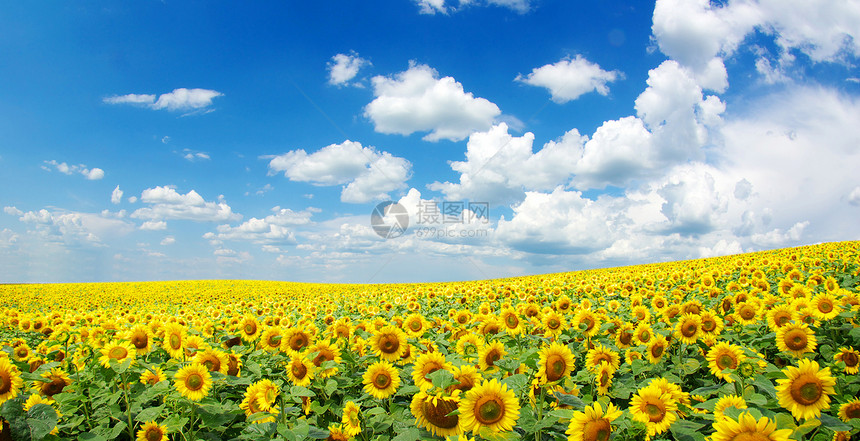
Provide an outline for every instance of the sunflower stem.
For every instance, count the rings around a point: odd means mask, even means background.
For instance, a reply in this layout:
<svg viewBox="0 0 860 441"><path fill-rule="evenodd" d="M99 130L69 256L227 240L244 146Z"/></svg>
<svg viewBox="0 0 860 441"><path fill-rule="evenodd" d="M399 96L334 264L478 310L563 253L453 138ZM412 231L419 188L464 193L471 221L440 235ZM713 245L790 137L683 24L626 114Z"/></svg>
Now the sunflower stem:
<svg viewBox="0 0 860 441"><path fill-rule="evenodd" d="M125 372L121 372L120 375L121 384L120 387L122 389L125 403L128 422L127 428L130 439L135 439L134 434L134 427L131 415L131 410L130 403L128 395L128 389L129 385L127 384L126 379Z"/></svg>
<svg viewBox="0 0 860 441"><path fill-rule="evenodd" d="M542 420L543 406L545 398L546 392L546 388L543 384L540 388L540 396L538 402L536 403L537 419L538 423ZM541 441L542 430L538 429L535 433L535 441Z"/></svg>

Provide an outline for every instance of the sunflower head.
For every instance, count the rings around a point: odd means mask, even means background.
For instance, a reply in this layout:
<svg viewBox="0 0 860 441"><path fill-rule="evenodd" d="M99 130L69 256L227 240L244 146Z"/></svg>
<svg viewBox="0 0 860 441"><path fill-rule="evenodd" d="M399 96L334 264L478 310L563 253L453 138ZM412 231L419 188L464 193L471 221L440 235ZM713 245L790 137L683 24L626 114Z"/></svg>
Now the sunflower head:
<svg viewBox="0 0 860 441"><path fill-rule="evenodd" d="M380 361L369 366L363 377L364 390L369 394L379 399L384 399L390 396L396 391L400 384L400 379L397 369L393 367L390 363L384 361Z"/></svg>
<svg viewBox="0 0 860 441"><path fill-rule="evenodd" d="M778 380L777 393L780 405L791 412L796 419L810 419L820 417L821 411L830 407L830 395L834 394L835 379L831 376L829 368L821 369L817 362L808 359L804 359L799 362L798 367L788 366L783 372L787 378Z"/></svg>
<svg viewBox="0 0 860 441"><path fill-rule="evenodd" d="M143 424L137 434L137 441L157 441L166 440L168 431L166 426L160 425L153 421L150 421Z"/></svg>
<svg viewBox="0 0 860 441"><path fill-rule="evenodd" d="M464 431L471 431L477 434L481 429L486 428L493 432L508 432L512 430L519 415L519 404L514 393L496 379L484 382L468 391L459 404L459 417Z"/></svg>
<svg viewBox="0 0 860 441"><path fill-rule="evenodd" d="M446 396L439 394L433 395L429 395L425 392L420 392L413 397L410 407L411 412L416 419L416 425L429 431L436 436L445 437L457 435L462 433L459 415L450 415L457 410L460 399L458 391L451 396Z"/></svg>
<svg viewBox="0 0 860 441"><path fill-rule="evenodd" d="M180 369L174 376L174 385L181 395L193 401L200 401L207 395L213 383L209 371L204 365L197 363L193 363Z"/></svg>

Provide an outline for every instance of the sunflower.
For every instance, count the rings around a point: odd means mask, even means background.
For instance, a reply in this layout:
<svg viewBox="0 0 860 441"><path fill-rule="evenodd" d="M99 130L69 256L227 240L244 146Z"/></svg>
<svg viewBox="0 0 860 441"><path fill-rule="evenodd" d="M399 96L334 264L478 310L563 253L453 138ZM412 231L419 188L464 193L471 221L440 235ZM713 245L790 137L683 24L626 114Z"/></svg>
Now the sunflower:
<svg viewBox="0 0 860 441"><path fill-rule="evenodd" d="M230 352L226 354L228 359L227 368L227 375L238 377L241 372L241 368L243 364L239 355Z"/></svg>
<svg viewBox="0 0 860 441"><path fill-rule="evenodd" d="M241 338L247 342L253 342L259 336L261 331L260 326L258 322L255 317L251 316L244 316L241 320L237 325L237 329L239 334Z"/></svg>
<svg viewBox="0 0 860 441"><path fill-rule="evenodd" d="M609 388L612 384L612 381L615 371L609 363L601 363L595 374L595 384L597 387L596 391L598 395L607 395Z"/></svg>
<svg viewBox="0 0 860 441"><path fill-rule="evenodd" d="M662 392L658 387L652 386L648 386L638 390L630 402L629 409L634 420L642 422L646 425L648 437L665 432L676 419L677 403L671 396L671 394Z"/></svg>
<svg viewBox="0 0 860 441"><path fill-rule="evenodd" d="M384 327L373 333L370 339L371 348L374 353L383 360L390 362L394 362L398 360L406 349L407 342L405 333L401 329L394 326L389 325Z"/></svg>
<svg viewBox="0 0 860 441"><path fill-rule="evenodd" d="M475 366L463 364L462 366L451 369L454 378L458 383L450 386L445 390L451 394L456 389L464 393L471 389L482 381L482 376Z"/></svg>
<svg viewBox="0 0 860 441"><path fill-rule="evenodd" d="M701 312L700 316L701 322L700 328L705 337L716 337L722 332L724 325L722 318L718 314L711 310L706 310Z"/></svg>
<svg viewBox="0 0 860 441"><path fill-rule="evenodd" d="M775 306L766 313L767 321L770 329L775 332L784 326L790 323L793 317L794 309L788 304L781 304Z"/></svg>
<svg viewBox="0 0 860 441"><path fill-rule="evenodd" d="M344 432L342 424L330 424L328 428L330 435L325 439L328 441L348 441L353 438L345 433Z"/></svg>
<svg viewBox="0 0 860 441"><path fill-rule="evenodd" d="M726 342L720 342L711 348L705 357L708 361L710 370L713 375L730 383L734 381L728 374L724 372L727 369L737 369L740 364L744 361L745 357L743 350L740 346L731 344Z"/></svg>
<svg viewBox="0 0 860 441"><path fill-rule="evenodd" d="M837 296L828 292L824 292L814 296L810 304L811 313L821 320L830 320L836 317L841 312L841 308L838 304Z"/></svg>
<svg viewBox="0 0 860 441"><path fill-rule="evenodd" d="M190 358L194 356L197 352L205 350L212 348L203 338L198 335L188 335L184 342L184 350L186 357Z"/></svg>
<svg viewBox="0 0 860 441"><path fill-rule="evenodd" d="M295 328L288 328L285 332L281 345L281 351L290 354L301 352L313 342L313 334L303 329Z"/></svg>
<svg viewBox="0 0 860 441"><path fill-rule="evenodd" d="M431 380L427 378L427 375L440 369L451 371L453 367L452 363L447 362L444 355L438 352L428 352L418 356L414 364L412 375L414 383L417 386L423 391L427 390L433 387Z"/></svg>
<svg viewBox="0 0 860 441"><path fill-rule="evenodd" d="M510 335L520 335L523 331L523 326L522 321L515 309L511 308L504 308L500 315L501 320L504 326L503 329Z"/></svg>
<svg viewBox="0 0 860 441"><path fill-rule="evenodd" d="M128 360L133 364L135 360L135 355L136 351L132 344L127 342L114 340L101 349L102 356L98 359L101 365L107 368L111 368L111 360L115 360L116 364L121 364Z"/></svg>
<svg viewBox="0 0 860 441"><path fill-rule="evenodd" d="M485 344L484 340L480 335L473 333L467 333L458 339L455 349L457 353L468 358L477 357L480 350Z"/></svg>
<svg viewBox="0 0 860 441"><path fill-rule="evenodd" d="M760 308L758 304L754 301L748 301L742 302L735 305L735 314L743 325L750 325L756 323L758 320Z"/></svg>
<svg viewBox="0 0 860 441"><path fill-rule="evenodd" d="M496 378L489 381L486 381L466 392L459 404L459 416L463 431L471 431L476 434L483 428L487 428L493 432L512 431L519 416L519 404L513 391L508 389L507 384L501 384Z"/></svg>
<svg viewBox="0 0 860 441"><path fill-rule="evenodd" d="M361 409L352 401L347 401L344 406L343 411L342 419L341 421L344 433L350 436L354 436L360 434L362 430L361 428L360 417Z"/></svg>
<svg viewBox="0 0 860 441"><path fill-rule="evenodd" d="M746 401L741 397L737 395L724 395L718 399L714 406L714 415L715 421L719 421L724 418L724 412L727 408L732 407L739 409L747 409L748 407Z"/></svg>
<svg viewBox="0 0 860 441"><path fill-rule="evenodd" d="M30 347L26 343L22 343L15 347L12 354L15 361L23 362L27 362L32 355L32 351Z"/></svg>
<svg viewBox="0 0 860 441"><path fill-rule="evenodd" d="M152 337L148 327L143 325L137 325L132 328L124 335L124 339L129 341L134 347L136 351L136 355L141 356L146 355L152 348Z"/></svg>
<svg viewBox="0 0 860 441"><path fill-rule="evenodd" d="M353 334L353 328L351 324L348 320L343 320L346 318L341 318L334 323L330 329L331 335L336 339L350 340Z"/></svg>
<svg viewBox="0 0 860 441"><path fill-rule="evenodd" d="M416 419L416 426L423 428L440 437L458 435L463 432L459 422L459 415L449 415L458 409L458 406L461 401L458 392L450 396L434 395L430 395L422 391L413 396L410 407L411 412Z"/></svg>
<svg viewBox="0 0 860 441"><path fill-rule="evenodd" d="M0 406L7 400L15 398L18 394L23 386L20 370L10 362L8 358L0 358Z"/></svg>
<svg viewBox="0 0 860 441"><path fill-rule="evenodd" d="M140 376L140 380L141 384L154 385L158 383L167 379L166 376L160 367L155 367L152 369L148 369Z"/></svg>
<svg viewBox="0 0 860 441"><path fill-rule="evenodd" d="M67 373L62 368L52 368L50 371L42 373L41 376L42 380L35 381L33 388L40 394L45 397L51 398L54 395L62 392L64 388L70 385L71 381Z"/></svg>
<svg viewBox="0 0 860 441"><path fill-rule="evenodd" d="M290 381L296 386L307 386L314 377L316 367L309 359L299 354L297 354L292 357L287 365L287 375Z"/></svg>
<svg viewBox="0 0 860 441"><path fill-rule="evenodd" d="M634 328L632 324L625 322L623 322L618 328L616 332L615 339L616 346L620 349L625 349L631 346L634 342Z"/></svg>
<svg viewBox="0 0 860 441"><path fill-rule="evenodd" d="M37 394L31 394L28 398L23 404L23 408L24 412L29 412L32 408L38 404L42 404L46 405L51 406L56 413L57 417L62 417L61 412L55 407L56 401L51 398L45 398ZM58 435L58 429L56 424L49 434L54 435Z"/></svg>
<svg viewBox="0 0 860 441"><path fill-rule="evenodd" d="M384 361L380 361L369 366L363 377L364 390L369 394L379 399L384 399L392 395L400 385L400 378L397 369L392 366L389 362Z"/></svg>
<svg viewBox="0 0 860 441"><path fill-rule="evenodd" d="M808 419L820 417L821 411L830 407L830 395L834 394L835 379L831 375L829 368L820 369L819 364L813 360L804 359L799 361L798 367L788 366L783 371L787 378L777 380L778 384L776 388L780 406L790 411L796 419Z"/></svg>
<svg viewBox="0 0 860 441"><path fill-rule="evenodd" d="M501 342L495 341L482 347L478 355L478 363L482 371L493 372L499 369L494 364L507 354L504 346Z"/></svg>
<svg viewBox="0 0 860 441"><path fill-rule="evenodd" d="M658 334L654 334L647 346L647 352L649 361L651 364L655 364L659 362L665 354L669 344L666 338L662 335Z"/></svg>
<svg viewBox="0 0 860 441"><path fill-rule="evenodd" d="M268 416L261 418L254 418L253 423L261 423L275 420L275 416L279 414L279 407L274 405L280 393L279 387L270 380L265 379L256 382L248 386L242 401L239 407L246 412L244 413L249 417L259 412L266 412Z"/></svg>
<svg viewBox="0 0 860 441"><path fill-rule="evenodd" d="M632 365L635 359L636 360L641 360L643 359L643 355L639 352L634 349L627 349L625 352L625 362L628 364Z"/></svg>
<svg viewBox="0 0 860 441"><path fill-rule="evenodd" d="M590 337L594 336L600 329L600 319L595 313L587 309L582 309L573 317L573 326L580 330L585 336Z"/></svg>
<svg viewBox="0 0 860 441"><path fill-rule="evenodd" d="M860 398L855 398L848 402L841 405L838 414L839 418L843 421L847 423L852 419L860 419Z"/></svg>
<svg viewBox="0 0 860 441"><path fill-rule="evenodd" d="M817 340L813 331L805 323L789 323L777 330L776 335L776 345L779 350L785 352L791 352L794 356L799 358L805 353L814 351L817 345Z"/></svg>
<svg viewBox="0 0 860 441"><path fill-rule="evenodd" d="M137 441L157 441L166 440L168 430L166 426L160 425L153 421L150 421L143 424L137 434Z"/></svg>
<svg viewBox="0 0 860 441"><path fill-rule="evenodd" d="M584 412L576 411L571 418L568 428L565 433L569 435L568 441L608 441L612 430L611 422L618 418L623 413L610 402L605 411L599 402L595 402L590 406L585 406Z"/></svg>
<svg viewBox="0 0 860 441"><path fill-rule="evenodd" d="M193 401L200 401L207 395L213 383L209 371L204 365L197 363L193 363L182 368L175 374L174 379L175 386L181 395Z"/></svg>
<svg viewBox="0 0 860 441"><path fill-rule="evenodd" d="M640 322L636 327L634 334L634 340L637 345L647 345L653 337L653 333L651 328L651 324L647 322Z"/></svg>
<svg viewBox="0 0 860 441"><path fill-rule="evenodd" d="M263 331L261 335L260 343L264 349L273 352L280 350L284 335L283 329L278 326L272 326Z"/></svg>
<svg viewBox="0 0 860 441"><path fill-rule="evenodd" d="M676 324L674 332L674 336L684 343L692 345L696 343L701 333L701 317L693 314L687 313L680 318Z"/></svg>
<svg viewBox="0 0 860 441"><path fill-rule="evenodd" d="M403 323L403 327L409 336L415 338L419 338L426 332L428 328L428 324L424 317L419 313L413 313L406 317Z"/></svg>
<svg viewBox="0 0 860 441"><path fill-rule="evenodd" d="M191 361L204 365L211 373L216 371L226 375L228 371L228 358L226 353L218 349L210 348L197 352Z"/></svg>
<svg viewBox="0 0 860 441"><path fill-rule="evenodd" d="M566 321L563 316L554 311L549 311L542 316L541 325L545 335L551 338L559 336L566 327Z"/></svg>
<svg viewBox="0 0 860 441"><path fill-rule="evenodd" d="M320 340L308 347L308 352L311 354L316 353L317 355L313 357L311 361L319 369L315 375L321 378L326 378L335 374L339 371L338 367L334 366L323 369L321 367L324 362L330 362L339 363L342 361L340 348L329 340Z"/></svg>
<svg viewBox="0 0 860 441"><path fill-rule="evenodd" d="M598 343L594 345L594 348L589 350L586 355L585 366L594 372L599 368L601 363L608 363L616 371L620 365L620 355L609 348Z"/></svg>
<svg viewBox="0 0 860 441"><path fill-rule="evenodd" d="M844 372L849 375L853 374L857 374L860 369L857 365L860 365L860 353L852 347L840 347L838 352L834 355L834 360L843 362L845 365Z"/></svg>
<svg viewBox="0 0 860 441"><path fill-rule="evenodd" d="M792 429L785 429L777 430L777 424L765 416L757 420L749 412L744 412L736 420L726 417L715 421L713 427L715 430L711 437L711 441L735 441L744 440L767 441L789 441L789 437L792 433Z"/></svg>
<svg viewBox="0 0 860 441"><path fill-rule="evenodd" d="M542 384L559 381L568 376L574 367L574 358L572 352L567 346L554 342L544 348L539 352L538 374Z"/></svg>
<svg viewBox="0 0 860 441"><path fill-rule="evenodd" d="M163 348L172 358L181 359L184 355L184 346L187 339L187 329L183 326L176 323L169 323L163 327L164 332L163 343Z"/></svg>

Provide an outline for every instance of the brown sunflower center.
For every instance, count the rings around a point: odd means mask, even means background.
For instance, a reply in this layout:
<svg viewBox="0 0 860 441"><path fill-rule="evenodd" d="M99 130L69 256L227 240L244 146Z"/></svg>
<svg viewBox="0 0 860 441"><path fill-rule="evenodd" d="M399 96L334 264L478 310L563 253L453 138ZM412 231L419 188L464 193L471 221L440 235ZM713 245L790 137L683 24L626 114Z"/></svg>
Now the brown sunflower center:
<svg viewBox="0 0 860 441"><path fill-rule="evenodd" d="M653 358L657 358L661 357L665 349L663 345L661 344L655 344L650 348L650 352Z"/></svg>
<svg viewBox="0 0 860 441"><path fill-rule="evenodd" d="M745 320L750 320L754 318L756 313L755 309L751 306L749 305L745 305L740 308L740 316Z"/></svg>
<svg viewBox="0 0 860 441"><path fill-rule="evenodd" d="M409 323L408 327L414 332L420 331L422 329L422 325L419 320L414 320Z"/></svg>
<svg viewBox="0 0 860 441"><path fill-rule="evenodd" d="M256 333L257 329L257 325L254 323L246 323L243 327L243 331L244 331L246 335L252 335Z"/></svg>
<svg viewBox="0 0 860 441"><path fill-rule="evenodd" d="M648 415L650 422L658 422L662 421L666 414L665 406L661 403L647 403L644 408L645 413Z"/></svg>
<svg viewBox="0 0 860 441"><path fill-rule="evenodd" d="M515 328L519 325L519 321L517 317L516 316L511 314L506 317L505 320L506 325L510 328Z"/></svg>
<svg viewBox="0 0 860 441"><path fill-rule="evenodd" d="M464 315L461 315L457 317L457 322L462 325L467 323L468 321L468 317Z"/></svg>
<svg viewBox="0 0 860 441"><path fill-rule="evenodd" d="M143 349L147 347L148 343L148 339L146 335L135 334L131 339L131 343L138 349Z"/></svg>
<svg viewBox="0 0 860 441"><path fill-rule="evenodd" d="M43 395L50 397L56 394L61 392L67 385L65 381L61 378L55 378L50 382L44 383L41 387L41 391Z"/></svg>
<svg viewBox="0 0 860 441"><path fill-rule="evenodd" d="M175 350L181 348L181 338L178 334L173 334L169 336L169 344L171 348Z"/></svg>
<svg viewBox="0 0 860 441"><path fill-rule="evenodd" d="M795 402L799 403L805 406L811 405L817 402L823 396L823 385L820 379L813 375L807 373L802 375L794 380L791 384L790 389L790 394Z"/></svg>
<svg viewBox="0 0 860 441"><path fill-rule="evenodd" d="M706 332L708 333L713 332L716 328L716 323L717 322L712 319L708 318L709 319L703 319L701 325L701 329Z"/></svg>
<svg viewBox="0 0 860 441"><path fill-rule="evenodd" d="M725 353L720 355L717 359L717 365L720 370L729 369L735 369L737 366L737 360L730 354Z"/></svg>
<svg viewBox="0 0 860 441"><path fill-rule="evenodd" d="M443 399L439 399L434 406L429 400L424 400L422 407L423 416L428 422L437 427L445 429L451 429L457 426L459 422L459 419L457 415L453 415L449 416L450 413L457 409L457 404L451 400Z"/></svg>
<svg viewBox="0 0 860 441"><path fill-rule="evenodd" d="M648 342L650 339L651 334L648 330L644 330L639 333L638 337L640 341L644 342Z"/></svg>
<svg viewBox="0 0 860 441"><path fill-rule="evenodd" d="M307 368L302 362L296 362L298 363L293 363L291 367L291 371L294 377L300 380L304 378L307 374Z"/></svg>
<svg viewBox="0 0 860 441"><path fill-rule="evenodd" d="M160 430L156 428L149 428L145 433L145 437L147 441L159 441L163 438L161 430Z"/></svg>
<svg viewBox="0 0 860 441"><path fill-rule="evenodd" d="M787 324L791 319L791 314L787 312L779 312L774 315L774 321L777 325L777 327L781 327Z"/></svg>
<svg viewBox="0 0 860 441"><path fill-rule="evenodd" d="M500 421L503 417L505 412L504 405L500 398L493 396L483 396L477 402L475 408L475 419L480 423L484 425L490 425Z"/></svg>
<svg viewBox="0 0 860 441"><path fill-rule="evenodd" d="M620 332L619 337L619 342L624 345L629 345L631 342L633 335L632 331L626 330L625 330Z"/></svg>
<svg viewBox="0 0 860 441"><path fill-rule="evenodd" d="M273 334L268 338L267 343L268 346L274 348L279 347L282 339L282 336L278 334Z"/></svg>
<svg viewBox="0 0 860 441"><path fill-rule="evenodd" d="M737 434L732 437L729 441L767 441L771 440L770 436L758 431L745 431Z"/></svg>
<svg viewBox="0 0 860 441"><path fill-rule="evenodd" d="M682 326L681 330L681 334L685 337L689 338L695 336L698 330L698 325L694 322L687 322Z"/></svg>
<svg viewBox="0 0 860 441"><path fill-rule="evenodd" d="M784 340L785 345L791 350L798 351L807 348L808 342L808 338L805 332L801 329L793 329L788 331L785 335Z"/></svg>
<svg viewBox="0 0 860 441"><path fill-rule="evenodd" d="M552 354L547 357L546 364L546 374L547 380L551 382L558 381L563 375L567 367L566 362L562 356L558 354Z"/></svg>
<svg viewBox="0 0 860 441"><path fill-rule="evenodd" d="M220 370L220 361L215 357L210 357L212 358L207 358L203 363L203 364L209 371L213 371Z"/></svg>
<svg viewBox="0 0 860 441"><path fill-rule="evenodd" d="M115 347L110 350L108 354L109 358L118 360L123 359L128 355L128 351L125 348L121 347Z"/></svg>
<svg viewBox="0 0 860 441"><path fill-rule="evenodd" d="M425 364L423 368L422 367L422 372L424 372L424 379L430 382L431 380L427 376L432 373L444 367L443 365L434 361L428 362L430 363Z"/></svg>
<svg viewBox="0 0 860 441"><path fill-rule="evenodd" d="M0 396L10 391L12 386L11 381L10 375L5 372L0 372Z"/></svg>
<svg viewBox="0 0 860 441"><path fill-rule="evenodd" d="M396 335L390 334L386 334L381 336L379 340L379 348L381 352L388 354L396 353L400 347L400 342Z"/></svg>
<svg viewBox="0 0 860 441"><path fill-rule="evenodd" d="M583 441L608 441L611 431L610 423L606 418L602 418L595 421L588 421L583 428Z"/></svg>
<svg viewBox="0 0 860 441"><path fill-rule="evenodd" d="M494 363L500 359L501 357L501 353L496 349L492 349L485 355L484 359L485 363L490 367L494 366Z"/></svg>
<svg viewBox="0 0 860 441"><path fill-rule="evenodd" d="M306 346L308 342L307 336L302 332L297 332L290 338L289 343L291 350L298 351Z"/></svg>
<svg viewBox="0 0 860 441"><path fill-rule="evenodd" d="M203 377L198 373L195 372L190 374L185 380L185 386L190 390L195 391L199 390L203 387L204 381Z"/></svg>
<svg viewBox="0 0 860 441"><path fill-rule="evenodd" d="M560 327L561 324L560 321L554 318L550 318L547 322L547 327L550 329L554 330Z"/></svg>
<svg viewBox="0 0 860 441"><path fill-rule="evenodd" d="M376 388L381 389L386 389L391 383L391 378L387 372L380 372L376 374L373 382Z"/></svg>
<svg viewBox="0 0 860 441"><path fill-rule="evenodd" d="M844 363L847 367L856 367L860 361L857 354L853 352L844 352L841 358Z"/></svg>
<svg viewBox="0 0 860 441"><path fill-rule="evenodd" d="M322 348L318 350L318 354L313 360L314 366L320 367L323 362L327 361L331 361L335 359L335 354L330 350L326 348Z"/></svg>
<svg viewBox="0 0 860 441"><path fill-rule="evenodd" d="M850 419L856 418L860 418L860 404L856 403L851 403L853 404L849 404L845 411L846 416Z"/></svg>

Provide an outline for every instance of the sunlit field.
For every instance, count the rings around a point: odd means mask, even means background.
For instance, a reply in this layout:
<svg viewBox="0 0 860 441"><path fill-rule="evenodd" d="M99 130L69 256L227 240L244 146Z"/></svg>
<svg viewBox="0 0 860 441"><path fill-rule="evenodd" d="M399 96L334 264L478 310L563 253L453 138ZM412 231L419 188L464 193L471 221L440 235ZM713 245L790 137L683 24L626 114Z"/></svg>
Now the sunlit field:
<svg viewBox="0 0 860 441"><path fill-rule="evenodd" d="M408 441L421 439L554 440L681 440L686 441L847 440L860 434L859 364L860 242L843 242L708 259L495 280L427 284L345 285L250 281L204 281L0 286L0 399L3 423L0 439L160 440L276 439L292 441L306 439Z"/></svg>

